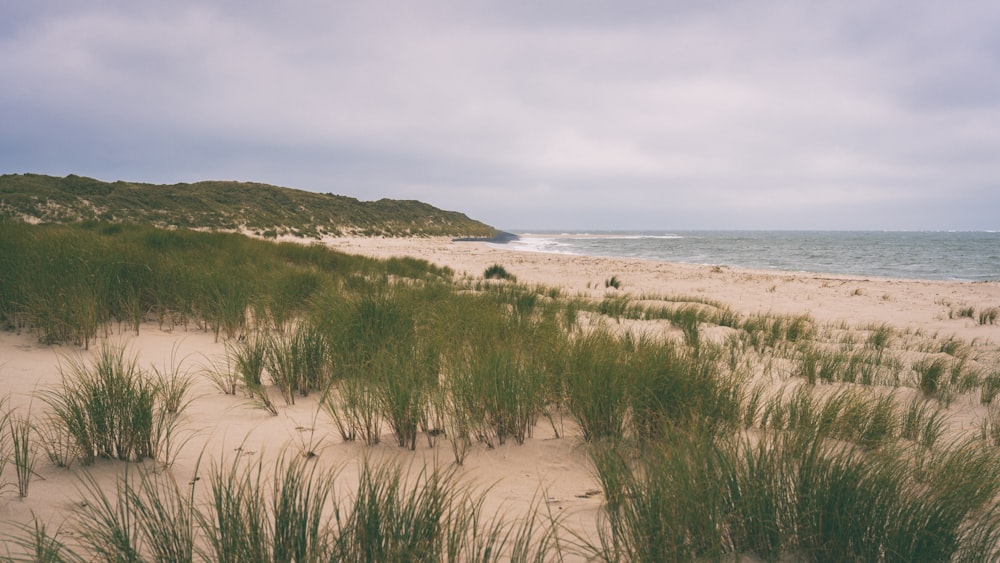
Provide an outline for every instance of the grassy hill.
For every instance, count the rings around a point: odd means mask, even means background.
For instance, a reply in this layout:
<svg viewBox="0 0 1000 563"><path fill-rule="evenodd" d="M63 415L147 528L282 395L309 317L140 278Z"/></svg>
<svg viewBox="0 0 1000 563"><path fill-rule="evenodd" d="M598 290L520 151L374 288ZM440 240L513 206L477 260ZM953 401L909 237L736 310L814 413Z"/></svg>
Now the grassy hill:
<svg viewBox="0 0 1000 563"><path fill-rule="evenodd" d="M288 234L305 237L349 234L375 236L457 236L489 237L497 234L496 230L461 213L442 210L418 201L383 199L371 202L338 195L316 193L264 184L223 181L209 181L186 184L159 185L118 181L113 183L72 175L63 178L34 174L0 175L0 216L35 222L60 223L87 221L146 223L158 226L227 230L247 229L260 235L273 236Z"/></svg>

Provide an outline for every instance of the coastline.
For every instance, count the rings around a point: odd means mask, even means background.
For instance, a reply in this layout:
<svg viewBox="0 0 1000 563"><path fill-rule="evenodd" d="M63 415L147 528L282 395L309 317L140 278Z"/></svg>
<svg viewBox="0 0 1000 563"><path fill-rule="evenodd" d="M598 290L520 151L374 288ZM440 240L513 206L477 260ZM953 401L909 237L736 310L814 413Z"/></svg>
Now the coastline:
<svg viewBox="0 0 1000 563"><path fill-rule="evenodd" d="M445 238L406 239L345 237L324 239L323 244L343 252L381 258L404 256L425 259L437 265L450 267L459 276L478 277L492 264L501 264L522 283L559 287L567 294L600 298L606 294L605 281L613 275L621 281L620 291L636 297L650 294L696 296L717 300L744 314L811 314L817 321L858 325L886 322L903 329L921 329L929 331L950 331L962 338L987 338L1000 342L1000 326L978 325L971 319L954 319L954 310L961 307L1000 307L1000 282L971 282L886 278L840 274L759 270L669 262L639 258L612 258L514 250L484 242L458 242Z"/></svg>
<svg viewBox="0 0 1000 563"><path fill-rule="evenodd" d="M833 272L860 276L949 281L1000 281L1000 259L995 250L1000 243L1000 233L985 231L956 232L948 231L808 231L680 230L676 231L553 232L519 233L520 239L509 242L513 248L591 256L644 258L661 261L706 265L722 265L740 269L818 273Z"/></svg>

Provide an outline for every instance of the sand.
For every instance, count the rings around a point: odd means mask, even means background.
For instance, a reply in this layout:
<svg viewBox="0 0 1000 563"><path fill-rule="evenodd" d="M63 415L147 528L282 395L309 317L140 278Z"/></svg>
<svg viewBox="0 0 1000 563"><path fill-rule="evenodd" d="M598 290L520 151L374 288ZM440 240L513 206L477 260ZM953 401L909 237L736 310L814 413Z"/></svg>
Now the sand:
<svg viewBox="0 0 1000 563"><path fill-rule="evenodd" d="M428 239L335 238L323 242L340 251L376 257L413 256L453 269L459 276L478 277L492 264L501 264L521 282L562 288L563 294L602 297L609 292L700 297L721 302L742 313L808 313L818 321L858 327L885 322L899 329L956 336L972 343L985 354L996 354L1000 325L980 325L973 319L954 316L960 306L1000 307L1000 283L968 283L867 278L849 276L760 271L626 259L611 259L511 251L494 244ZM287 406L275 395L279 413L275 417L249 404L243 396L223 395L203 372L224 356L225 343L194 327L164 330L152 324L143 326L138 334L112 327L105 339L127 346L144 368L178 366L194 375L196 380L180 434L186 440L171 469L179 484L206 477L211 460L231 460L238 456L265 460L265 468L275 456L315 451L319 463L340 469L343 484L338 484L338 495L348 492L362 458L399 458L415 470L428 463L452 464L452 453L444 439L432 448L422 436L414 453L396 447L387 427L382 444L371 447L342 442L332 422L311 397ZM602 498L578 433L568 418L560 422L564 436L557 438L544 418L524 445L505 445L493 450L477 444L458 472L461 480L488 490L488 512L501 511L517 516L537 502L564 516L566 525L592 538ZM21 499L9 488L0 493L0 534L36 516L55 525L67 520L81 500L78 473L88 471L108 487L127 464L101 461L89 467L55 468L41 454L27 498ZM9 405L18 412L42 416L46 409L37 392L60 382L60 367L72 356L92 354L71 346L40 345L30 333L0 332L0 396L9 396ZM621 282L621 290L606 290L604 282L613 275ZM0 477L0 481L12 482L15 470L9 465ZM973 400L956 402L955 409L973 409Z"/></svg>
<svg viewBox="0 0 1000 563"><path fill-rule="evenodd" d="M600 298L607 293L604 282L614 275L621 283L621 290L636 296L647 294L703 297L719 301L744 314L765 313L793 314L808 313L818 321L862 325L885 322L901 329L921 329L932 332L945 330L963 339L984 338L1000 339L1000 325L977 325L974 320L949 318L949 312L963 306L974 306L978 309L1000 306L1000 282L978 283L891 279L841 275L735 269L724 267L670 263L638 259L602 258L505 250L502 245L474 242L453 242L447 239L330 238L323 242L341 251L382 258L397 256L420 257L438 265L451 267L457 274L478 277L492 264L501 264L522 283L561 287L570 295L582 294Z"/></svg>

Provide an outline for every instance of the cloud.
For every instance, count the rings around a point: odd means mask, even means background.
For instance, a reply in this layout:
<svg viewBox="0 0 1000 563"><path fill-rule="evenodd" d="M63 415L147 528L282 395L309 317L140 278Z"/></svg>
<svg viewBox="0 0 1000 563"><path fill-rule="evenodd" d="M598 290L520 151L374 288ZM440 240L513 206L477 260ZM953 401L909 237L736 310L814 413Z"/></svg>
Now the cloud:
<svg viewBox="0 0 1000 563"><path fill-rule="evenodd" d="M0 172L79 173L109 179L167 182L217 178L254 180L368 198L416 198L506 227L601 228L801 228L997 228L982 206L999 203L991 190L1000 176L1000 43L994 33L1000 14L990 3L969 2L943 13L934 3L666 2L549 2L539 5L492 2L297 2L293 9L264 2L56 2L45 0L0 9L0 73L14 79L1 90Z"/></svg>

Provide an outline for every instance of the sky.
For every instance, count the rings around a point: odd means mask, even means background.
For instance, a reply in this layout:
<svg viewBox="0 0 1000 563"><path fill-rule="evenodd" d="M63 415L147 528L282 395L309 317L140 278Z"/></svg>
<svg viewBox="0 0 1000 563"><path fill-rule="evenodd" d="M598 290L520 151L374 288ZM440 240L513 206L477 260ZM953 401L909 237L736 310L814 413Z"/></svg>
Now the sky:
<svg viewBox="0 0 1000 563"><path fill-rule="evenodd" d="M527 1L135 0L33 0L0 3L0 173L34 173L156 183L232 180L259 182L367 199L417 199L510 230L762 229L997 230L1000 221L1000 2L907 0L781 1Z"/></svg>

